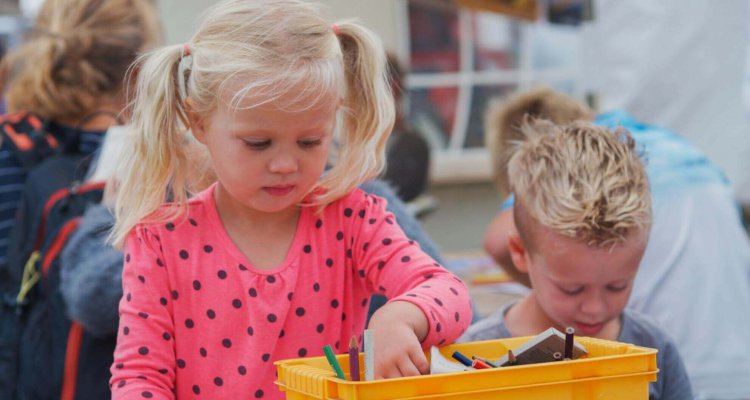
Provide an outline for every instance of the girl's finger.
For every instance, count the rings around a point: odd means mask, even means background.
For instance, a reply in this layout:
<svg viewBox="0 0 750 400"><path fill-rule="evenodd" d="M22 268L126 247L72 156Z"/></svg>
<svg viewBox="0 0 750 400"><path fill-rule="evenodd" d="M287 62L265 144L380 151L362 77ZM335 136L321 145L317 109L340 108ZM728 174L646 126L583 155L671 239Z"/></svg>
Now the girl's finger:
<svg viewBox="0 0 750 400"><path fill-rule="evenodd" d="M429 373L430 367L429 363L425 355L421 350L418 346L415 351L409 351L409 357L414 367L418 370L419 374L424 375Z"/></svg>
<svg viewBox="0 0 750 400"><path fill-rule="evenodd" d="M412 361L410 357L404 357L399 361L398 368L400 372L403 377L413 376L417 376L422 375L418 369Z"/></svg>

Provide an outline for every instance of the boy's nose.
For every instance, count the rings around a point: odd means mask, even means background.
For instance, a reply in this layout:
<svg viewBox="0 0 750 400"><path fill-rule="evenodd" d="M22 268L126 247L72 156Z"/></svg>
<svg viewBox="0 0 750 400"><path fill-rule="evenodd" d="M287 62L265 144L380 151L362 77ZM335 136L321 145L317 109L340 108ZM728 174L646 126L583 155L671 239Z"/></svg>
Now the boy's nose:
<svg viewBox="0 0 750 400"><path fill-rule="evenodd" d="M588 315L596 317L600 316L606 311L607 307L604 297L597 293L592 293L584 298L580 306L582 312Z"/></svg>

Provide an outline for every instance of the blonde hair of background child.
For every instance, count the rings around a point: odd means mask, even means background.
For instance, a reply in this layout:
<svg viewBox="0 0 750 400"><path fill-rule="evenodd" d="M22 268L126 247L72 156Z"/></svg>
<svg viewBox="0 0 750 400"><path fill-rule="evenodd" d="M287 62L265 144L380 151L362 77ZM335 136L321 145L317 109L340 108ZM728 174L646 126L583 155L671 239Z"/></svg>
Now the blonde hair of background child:
<svg viewBox="0 0 750 400"><path fill-rule="evenodd" d="M145 55L137 65L139 71L133 105L131 122L136 136L132 156L123 167L126 172L118 194L113 241L120 246L133 226L146 218L150 221L171 220L184 213L187 196L205 188L188 184L187 176L189 160L184 150L185 132L188 127L185 101L190 98L191 108L205 120L223 100L231 107L246 108L279 101L282 97L298 90L299 94L279 107L308 107L330 94L340 94L343 111L337 127L339 146L334 165L313 190L318 194L313 205L322 206L344 195L365 180L378 175L384 166L384 148L393 125L395 109L386 76L384 51L378 37L353 21L337 22L334 26L321 17L317 4L297 0L229 0L218 4L209 10L196 34L187 44L188 56L183 45L168 46ZM177 205L163 212L155 213L168 196ZM179 88L184 83L185 99Z"/></svg>
<svg viewBox="0 0 750 400"><path fill-rule="evenodd" d="M571 96L551 89L547 87L537 87L530 90L516 94L507 98L492 101L485 115L486 146L490 153L493 167L493 174L497 190L502 198L507 197L510 193L507 168L509 159L513 149L512 142L522 140L524 137L521 131L521 126L525 116L545 119L557 124L565 124L578 120L589 120L593 118L594 112L584 104Z"/></svg>
<svg viewBox="0 0 750 400"><path fill-rule="evenodd" d="M140 52L156 44L160 39L161 32L155 8L150 0L46 0L37 16L34 29L26 43L10 52L1 63L3 84L7 89L7 105L9 112L31 111L51 120L62 118L78 120L96 109L103 98L124 95L123 84L128 68L136 59Z"/></svg>
<svg viewBox="0 0 750 400"><path fill-rule="evenodd" d="M509 161L508 170L511 187L516 197L514 216L519 233L528 247L532 238L533 223L527 217L561 235L577 239L590 246L606 247L622 242L630 232L649 230L651 223L651 200L645 166L637 151L635 141L625 129L610 130L583 120L557 127L551 121L528 119L521 124L521 132L527 139L517 144L516 150Z"/></svg>

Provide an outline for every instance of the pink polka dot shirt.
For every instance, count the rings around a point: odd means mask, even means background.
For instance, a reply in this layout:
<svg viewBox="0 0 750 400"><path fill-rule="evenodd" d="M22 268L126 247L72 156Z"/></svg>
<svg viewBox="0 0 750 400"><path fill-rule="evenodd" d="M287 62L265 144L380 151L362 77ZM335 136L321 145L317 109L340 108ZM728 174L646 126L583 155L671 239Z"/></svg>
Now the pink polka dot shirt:
<svg viewBox="0 0 750 400"><path fill-rule="evenodd" d="M276 360L323 355L323 347L329 343L337 352L344 353L350 338L355 334L361 343L370 295L382 293L391 300L408 301L418 306L428 317L430 328L422 347L450 343L466 330L472 318L468 291L460 281L422 252L417 244L407 238L386 209L384 200L357 190L327 206L320 215L312 207L303 207L294 239L285 260L272 270L257 270L238 249L224 229L215 206L213 186L189 201L187 217L174 223L137 225L126 241L120 324L111 380L113 399L138 399L249 398L284 399L284 394L274 385Z"/></svg>

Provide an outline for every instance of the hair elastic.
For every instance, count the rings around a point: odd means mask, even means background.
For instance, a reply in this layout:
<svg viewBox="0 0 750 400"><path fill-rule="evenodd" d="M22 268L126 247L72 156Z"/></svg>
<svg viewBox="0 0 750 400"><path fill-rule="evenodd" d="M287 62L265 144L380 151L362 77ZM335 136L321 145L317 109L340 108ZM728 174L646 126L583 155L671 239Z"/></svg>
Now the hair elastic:
<svg viewBox="0 0 750 400"><path fill-rule="evenodd" d="M336 36L340 36L340 31L338 26L335 23L331 25L331 28Z"/></svg>
<svg viewBox="0 0 750 400"><path fill-rule="evenodd" d="M187 75L188 71L192 68L192 59L191 50L189 44L185 43L183 46L183 50L178 66L178 74L177 78L178 82L178 89L180 96L183 101L187 98L187 85L186 80L188 79Z"/></svg>

